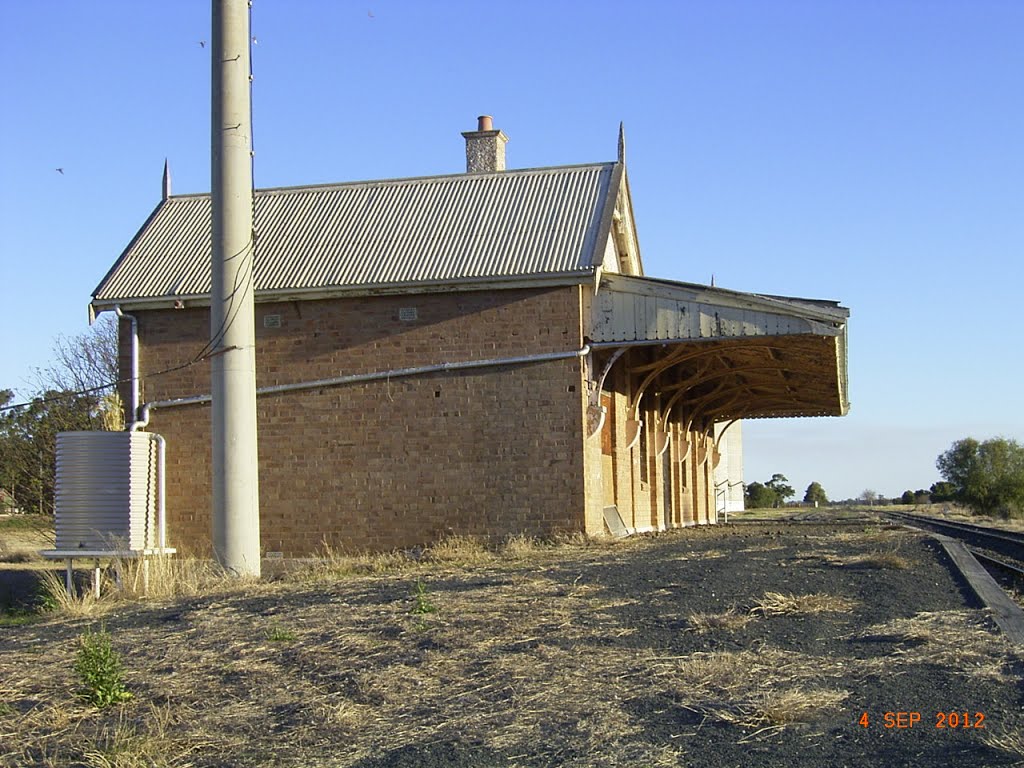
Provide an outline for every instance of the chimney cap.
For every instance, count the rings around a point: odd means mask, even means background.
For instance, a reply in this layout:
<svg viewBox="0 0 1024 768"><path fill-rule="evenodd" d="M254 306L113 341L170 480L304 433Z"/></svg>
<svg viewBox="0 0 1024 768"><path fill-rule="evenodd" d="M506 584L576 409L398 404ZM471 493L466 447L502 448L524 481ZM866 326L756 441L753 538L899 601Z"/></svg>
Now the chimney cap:
<svg viewBox="0 0 1024 768"><path fill-rule="evenodd" d="M493 120L491 115L480 115L478 118L478 131L489 131L493 130Z"/></svg>

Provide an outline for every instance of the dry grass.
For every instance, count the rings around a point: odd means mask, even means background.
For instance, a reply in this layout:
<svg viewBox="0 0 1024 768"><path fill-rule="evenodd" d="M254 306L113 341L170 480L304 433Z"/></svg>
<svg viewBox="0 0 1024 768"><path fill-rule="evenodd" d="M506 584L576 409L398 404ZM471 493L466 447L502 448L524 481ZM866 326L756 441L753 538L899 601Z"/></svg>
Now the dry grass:
<svg viewBox="0 0 1024 768"><path fill-rule="evenodd" d="M1013 765L1024 766L1024 728L1015 728L996 733L990 732L981 739L986 745L1018 759Z"/></svg>
<svg viewBox="0 0 1024 768"><path fill-rule="evenodd" d="M322 581L391 573L398 573L415 567L417 561L408 554L403 552L371 553L345 553L324 542L315 557L285 575L287 579L299 582Z"/></svg>
<svg viewBox="0 0 1024 768"><path fill-rule="evenodd" d="M750 729L776 730L791 724L809 722L828 716L849 695L847 691L824 684L830 678L839 678L845 673L842 665L826 658L767 648L759 651L737 651L695 654L678 661L672 671L676 695L683 707L708 717Z"/></svg>
<svg viewBox="0 0 1024 768"><path fill-rule="evenodd" d="M845 613L850 611L857 606L856 601L838 596L818 593L799 595L770 592L766 592L750 609L751 613L767 616L773 616L799 614L813 614L831 612Z"/></svg>
<svg viewBox="0 0 1024 768"><path fill-rule="evenodd" d="M912 567L913 561L895 551L875 551L866 553L844 557L835 558L833 564L843 567L848 567L874 569L884 569L905 570Z"/></svg>
<svg viewBox="0 0 1024 768"><path fill-rule="evenodd" d="M78 617L95 617L103 615L126 602L154 601L231 592L236 593L254 588L256 582L229 576L212 561L192 558L179 558L169 555L160 555L144 559L114 559L101 573L101 590L98 599L91 586L77 589L70 595L66 589L64 572L55 570L40 571L40 581L45 605L51 610Z"/></svg>
<svg viewBox="0 0 1024 768"><path fill-rule="evenodd" d="M504 559L515 561L529 561L534 562L537 558L550 553L554 545L531 536L523 535L514 535L505 540L499 552ZM577 546L567 542L564 547Z"/></svg>
<svg viewBox="0 0 1024 768"><path fill-rule="evenodd" d="M317 764L328 754L339 768L415 746L460 743L484 749L479 765L507 758L508 764L594 766L689 764L692 741L651 740L652 723L681 719L679 708L734 728L726 736L736 741L765 737L795 724L814 723L834 729L853 681L899 673L910 679L923 664L975 674L988 655L1002 677L981 673L992 684L1019 683L1019 669L1009 664L1007 647L976 611L929 614L879 625L849 638L825 637L830 652L870 637L898 645L864 659L852 654L812 655L783 648L786 633L772 636L769 616L851 610L853 602L835 595L766 593L751 610L715 609L688 614L692 633L665 631L665 613L679 610L680 585L705 573L703 564L678 562L687 547L669 537L610 544L572 538L558 543L519 537L494 544L464 539L417 551L375 555L345 554L324 548L323 557L268 583L225 582L196 560L157 593L152 570L149 602L142 602L126 562L126 597L107 591L100 603L122 609L103 618L124 664L130 701L101 712L85 706L73 695L78 685L69 666L85 617L101 615L96 606L51 615L46 621L0 634L0 766L155 766L262 765L272 757L288 765ZM737 631L753 622L761 649L666 656L665 642L701 651L737 639L708 633ZM434 611L417 612L417 594L425 595Z"/></svg>
<svg viewBox="0 0 1024 768"><path fill-rule="evenodd" d="M160 555L144 559L116 559L107 573L115 574L120 583L108 583L108 587L117 599L128 600L152 599L157 600L180 597L193 597L198 595L245 589L249 586L246 581L228 575L211 560L170 555Z"/></svg>
<svg viewBox="0 0 1024 768"><path fill-rule="evenodd" d="M63 572L48 570L40 573L40 582L44 598L44 604L48 609L58 611L71 617L81 617L98 616L108 612L111 606L110 601L104 601L96 598L92 589L85 590L80 594L69 594L66 587Z"/></svg>
<svg viewBox="0 0 1024 768"><path fill-rule="evenodd" d="M180 721L180 715L175 714L171 706L150 705L140 716L131 717L125 709L118 711L115 722L100 726L91 740L92 746L83 751L83 762L90 768L185 768L189 765L188 756L199 744L190 747L179 743L169 735L172 730Z"/></svg>
<svg viewBox="0 0 1024 768"><path fill-rule="evenodd" d="M840 556L833 552L825 551L801 554L794 558L796 562L803 564L823 564L831 567L848 568L905 570L911 568L914 561L894 550L873 550L868 552Z"/></svg>
<svg viewBox="0 0 1024 768"><path fill-rule="evenodd" d="M0 657L1 701L19 712L0 726L0 740L13 745L0 755L0 765L185 766L197 760L208 766L218 755L235 754L238 764L252 765L271 754L307 755L344 754L338 765L351 765L400 747L454 739L479 744L505 755L530 755L552 765L674 765L683 754L670 743L648 744L642 737L646 725L628 706L662 691L712 717L744 727L780 727L812 718L845 694L821 683L827 664L779 651L722 656L718 663L728 669L710 674L699 658L665 664L652 649L640 650L631 644L595 646L595 639L621 637L636 632L620 609L637 602L579 577L562 578L500 559L470 571L407 559L398 572L309 583L289 580L207 595L201 602L167 602L146 622L107 616L107 628L125 663L125 682L134 698L101 713L82 706L71 694L77 685L63 661L74 650L75 636L38 627ZM415 585L422 581L436 612L415 614ZM465 550L449 551L457 564L465 561Z"/></svg>
<svg viewBox="0 0 1024 768"><path fill-rule="evenodd" d="M38 563L43 561L36 550L32 550L24 548L9 548L0 543L0 563L15 564Z"/></svg>
<svg viewBox="0 0 1024 768"><path fill-rule="evenodd" d="M22 515L0 515L0 564L11 564L22 565L28 563L40 563L44 560L38 554L41 549L53 548L54 540L52 520L49 516L26 514Z"/></svg>
<svg viewBox="0 0 1024 768"><path fill-rule="evenodd" d="M427 562L448 564L462 566L477 566L491 564L495 559L495 553L487 547L484 541L476 537L460 536L450 536L430 545L423 553L423 559Z"/></svg>
<svg viewBox="0 0 1024 768"><path fill-rule="evenodd" d="M519 534L492 546L484 540L471 537L448 537L422 550L396 551L381 553L346 553L325 543L314 558L283 569L273 578L291 583L308 584L374 576L423 574L451 568L479 568L505 563L535 564L545 558L604 546L585 537L575 536L549 541ZM73 617L96 617L128 602L149 602L205 595L232 594L265 589L265 582L254 582L228 575L211 559L173 555L159 555L146 558L115 558L105 563L102 573L100 598L96 598L91 588L81 586L73 596L66 592L63 571L52 567L40 568L40 581L47 608Z"/></svg>
<svg viewBox="0 0 1024 768"><path fill-rule="evenodd" d="M992 631L991 622L982 612L961 610L957 611L921 612L910 618L902 618L869 627L856 635L858 639L899 643L903 645L889 658L901 664L928 664L940 666L958 674L1008 681L1012 677L1008 667L1011 657L1008 646L1003 636Z"/></svg>
<svg viewBox="0 0 1024 768"><path fill-rule="evenodd" d="M734 606L724 612L694 612L689 614L688 619L691 629L699 634L715 631L734 631L742 628L756 618L750 613L741 613Z"/></svg>
<svg viewBox="0 0 1024 768"><path fill-rule="evenodd" d="M725 551L717 549L710 549L703 551L698 551L690 552L684 555L679 556L678 560L685 561L693 561L725 558L727 554Z"/></svg>

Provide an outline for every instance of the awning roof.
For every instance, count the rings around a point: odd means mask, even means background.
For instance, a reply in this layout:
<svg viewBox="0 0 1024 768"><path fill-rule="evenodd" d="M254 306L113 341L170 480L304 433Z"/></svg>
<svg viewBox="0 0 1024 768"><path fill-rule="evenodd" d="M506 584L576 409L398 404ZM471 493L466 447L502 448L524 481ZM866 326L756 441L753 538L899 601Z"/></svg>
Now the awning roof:
<svg viewBox="0 0 1024 768"><path fill-rule="evenodd" d="M678 409L697 427L739 418L845 415L849 409L847 383L846 324L850 311L834 302L752 294L686 283L610 274L602 275L599 291L590 300L587 338L594 349L633 350L624 363L633 379L634 408L645 395L657 394L663 420Z"/></svg>

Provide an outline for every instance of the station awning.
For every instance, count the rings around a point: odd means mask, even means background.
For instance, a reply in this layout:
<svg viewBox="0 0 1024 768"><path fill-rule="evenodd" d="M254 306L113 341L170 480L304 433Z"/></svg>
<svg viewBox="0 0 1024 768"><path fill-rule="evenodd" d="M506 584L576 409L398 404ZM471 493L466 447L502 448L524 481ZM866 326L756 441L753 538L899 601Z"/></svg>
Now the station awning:
<svg viewBox="0 0 1024 768"><path fill-rule="evenodd" d="M744 293L707 286L606 273L589 303L588 341L595 350L601 350L606 373L617 358L629 351L624 363L633 379L634 406L647 394L657 394L663 421L678 407L696 427L733 419L809 416L843 416L849 411L847 380L847 321L850 311L834 302Z"/></svg>

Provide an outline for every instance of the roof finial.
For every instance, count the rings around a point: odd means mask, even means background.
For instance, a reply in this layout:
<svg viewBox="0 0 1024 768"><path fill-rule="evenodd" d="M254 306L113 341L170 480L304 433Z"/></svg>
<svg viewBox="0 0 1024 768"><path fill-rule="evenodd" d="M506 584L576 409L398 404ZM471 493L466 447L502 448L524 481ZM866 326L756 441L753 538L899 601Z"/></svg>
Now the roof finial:
<svg viewBox="0 0 1024 768"><path fill-rule="evenodd" d="M620 121L618 140L618 162L621 164L625 162L625 142L624 123Z"/></svg>
<svg viewBox="0 0 1024 768"><path fill-rule="evenodd" d="M168 160L165 158L162 182L162 199L167 200L171 194L171 179Z"/></svg>

